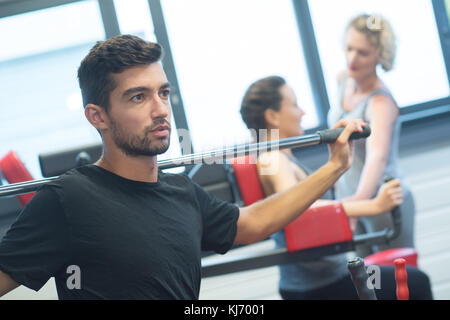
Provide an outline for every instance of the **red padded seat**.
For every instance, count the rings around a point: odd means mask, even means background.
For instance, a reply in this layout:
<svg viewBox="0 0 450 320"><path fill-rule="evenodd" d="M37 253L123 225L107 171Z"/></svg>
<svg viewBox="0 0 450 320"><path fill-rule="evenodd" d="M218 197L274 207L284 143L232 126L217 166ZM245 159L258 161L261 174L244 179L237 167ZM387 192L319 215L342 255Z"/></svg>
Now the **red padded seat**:
<svg viewBox="0 0 450 320"><path fill-rule="evenodd" d="M364 258L365 265L393 265L395 259L402 258L406 260L406 265L417 267L417 263L418 255L416 250L412 248L394 248L375 253Z"/></svg>
<svg viewBox="0 0 450 320"><path fill-rule="evenodd" d="M10 183L16 183L34 180L32 176L23 163L14 151L9 151L0 161L0 168L6 180ZM25 206L31 199L35 193L29 193L27 194L17 195L18 199L22 206Z"/></svg>
<svg viewBox="0 0 450 320"><path fill-rule="evenodd" d="M347 217L340 202L336 202L330 205L314 207L308 209L301 215L285 228L285 233L287 248L290 252L344 242L351 242L353 237ZM231 162L239 189L245 205L247 206L255 202L264 198L264 193L258 177L256 162L254 157L250 155L233 159Z"/></svg>
<svg viewBox="0 0 450 320"><path fill-rule="evenodd" d="M286 242L288 251L290 252L318 247L336 243L349 242L353 241L353 235L349 223L348 218L344 211L341 203L336 201L332 204L324 206L319 206L308 209L290 224L285 229ZM255 157L250 155L232 159L231 164L243 201L246 206L264 198L264 193L258 177L256 162ZM407 265L417 266L417 252L412 248L399 248L378 252L369 256L364 259L366 265L376 264L377 265L393 265L393 261L398 258L404 258Z"/></svg>

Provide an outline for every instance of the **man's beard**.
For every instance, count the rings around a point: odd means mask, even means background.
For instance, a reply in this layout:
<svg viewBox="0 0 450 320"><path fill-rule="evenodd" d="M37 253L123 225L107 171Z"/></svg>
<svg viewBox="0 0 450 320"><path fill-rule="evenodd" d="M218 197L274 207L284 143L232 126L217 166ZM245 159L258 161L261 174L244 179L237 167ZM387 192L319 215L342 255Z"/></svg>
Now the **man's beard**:
<svg viewBox="0 0 450 320"><path fill-rule="evenodd" d="M170 134L171 130L170 125L165 119L158 119L150 126L145 128L143 135L134 135L126 134L119 125L115 121L111 119L111 136L117 147L127 155L132 157L143 156L155 156L163 153L168 150L170 143ZM150 140L150 132L159 125L167 125L169 128L169 134L167 138L156 138L153 144Z"/></svg>

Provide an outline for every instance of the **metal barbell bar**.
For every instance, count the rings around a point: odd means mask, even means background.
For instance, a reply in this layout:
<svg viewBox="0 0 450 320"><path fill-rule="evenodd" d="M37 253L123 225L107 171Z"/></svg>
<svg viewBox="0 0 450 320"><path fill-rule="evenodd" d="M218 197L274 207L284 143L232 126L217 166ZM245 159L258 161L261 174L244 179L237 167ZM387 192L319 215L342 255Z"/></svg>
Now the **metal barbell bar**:
<svg viewBox="0 0 450 320"><path fill-rule="evenodd" d="M334 143L344 129L345 128L329 129L318 131L313 134L287 138L278 140L248 144L238 145L231 147L204 152L191 154L186 155L171 159L167 159L158 161L158 168L163 170L172 168L200 163L211 163L218 160L224 160L232 158L256 153L295 147L302 147L320 144L327 144ZM43 185L47 184L60 177L53 177L12 184L4 186L0 186L0 197L23 194L33 192ZM354 132L350 137L351 140L369 137L371 133L370 125L366 125L363 129L363 132Z"/></svg>

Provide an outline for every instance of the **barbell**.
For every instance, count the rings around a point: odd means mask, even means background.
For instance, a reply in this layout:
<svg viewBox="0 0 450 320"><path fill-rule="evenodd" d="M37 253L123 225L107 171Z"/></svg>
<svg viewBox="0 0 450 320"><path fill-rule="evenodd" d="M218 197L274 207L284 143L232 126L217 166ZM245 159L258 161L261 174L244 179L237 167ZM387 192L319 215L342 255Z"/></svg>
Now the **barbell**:
<svg viewBox="0 0 450 320"><path fill-rule="evenodd" d="M202 163L212 163L218 160L225 161L237 157L264 152L289 148L296 148L320 144L330 144L335 142L344 129L342 126L341 128L320 130L313 134L299 136L270 141L238 145L221 149L184 155L176 158L160 160L158 162L158 168L162 170L167 169L195 164ZM0 197L23 194L36 191L40 187L54 180L59 178L59 176L18 183L15 183L0 187ZM366 124L363 128L363 132L355 132L351 134L350 139L352 140L364 138L370 136L371 132L370 126Z"/></svg>

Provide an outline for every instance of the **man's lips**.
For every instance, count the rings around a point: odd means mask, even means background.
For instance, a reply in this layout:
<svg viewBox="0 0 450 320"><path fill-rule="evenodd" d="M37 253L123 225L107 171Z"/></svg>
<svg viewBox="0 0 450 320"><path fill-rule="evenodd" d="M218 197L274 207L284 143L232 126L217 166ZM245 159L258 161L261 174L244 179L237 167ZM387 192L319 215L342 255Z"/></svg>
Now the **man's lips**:
<svg viewBox="0 0 450 320"><path fill-rule="evenodd" d="M154 129L150 131L154 134L152 135L154 135L158 137L167 137L169 134L169 126L165 125L160 125L162 126L158 126Z"/></svg>
<svg viewBox="0 0 450 320"><path fill-rule="evenodd" d="M152 132L156 131L169 130L169 126L167 125L160 125L158 126L152 130L150 131Z"/></svg>

